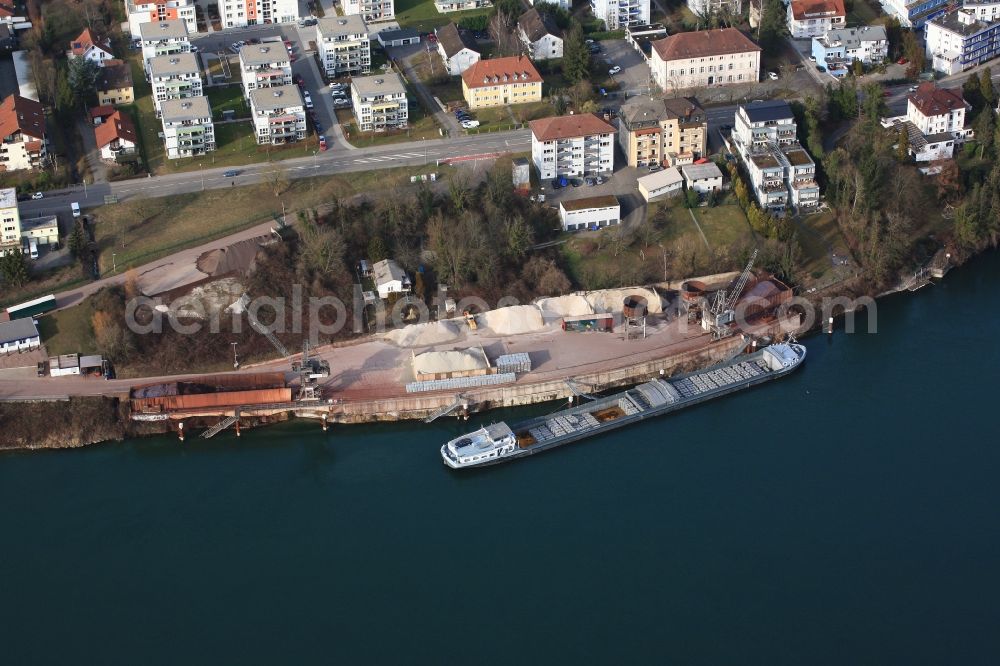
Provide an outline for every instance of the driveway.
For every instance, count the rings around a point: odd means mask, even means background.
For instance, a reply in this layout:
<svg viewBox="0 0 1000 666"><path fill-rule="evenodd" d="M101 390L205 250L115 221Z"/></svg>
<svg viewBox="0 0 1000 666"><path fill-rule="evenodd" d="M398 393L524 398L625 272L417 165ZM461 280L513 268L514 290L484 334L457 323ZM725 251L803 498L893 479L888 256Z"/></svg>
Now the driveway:
<svg viewBox="0 0 1000 666"><path fill-rule="evenodd" d="M411 62L413 58L424 57L429 52L432 57L437 57L435 52L430 51L431 42L421 42L421 44L402 47L394 47L387 50L390 57L401 66L407 79L413 86L420 99L420 103L425 109L432 113L439 127L443 128L448 135L454 136L463 131L456 117L446 111L436 102L432 93L418 78Z"/></svg>
<svg viewBox="0 0 1000 666"><path fill-rule="evenodd" d="M94 183L102 183L107 181L107 168L100 156L96 143L96 139L93 126L83 118L77 119L77 130L80 135L90 173Z"/></svg>
<svg viewBox="0 0 1000 666"><path fill-rule="evenodd" d="M616 65L622 67L622 71L613 77L627 97L643 94L649 94L652 85L649 68L643 55L635 49L625 40L606 40L597 43L601 45L601 53L594 56L597 61L606 63L609 69Z"/></svg>

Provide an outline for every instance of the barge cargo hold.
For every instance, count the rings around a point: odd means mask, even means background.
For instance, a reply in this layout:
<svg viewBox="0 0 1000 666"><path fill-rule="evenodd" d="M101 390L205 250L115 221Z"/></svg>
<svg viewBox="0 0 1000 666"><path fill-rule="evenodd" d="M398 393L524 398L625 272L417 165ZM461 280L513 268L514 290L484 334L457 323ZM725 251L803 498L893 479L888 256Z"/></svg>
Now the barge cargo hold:
<svg viewBox="0 0 1000 666"><path fill-rule="evenodd" d="M503 422L490 425L452 440L441 447L442 459L446 465L455 469L492 465L524 457L575 441L716 398L784 376L800 366L806 355L806 347L793 343L774 344L751 354L741 355L726 363L670 379L655 379L628 390L546 416L541 416L510 426Z"/></svg>

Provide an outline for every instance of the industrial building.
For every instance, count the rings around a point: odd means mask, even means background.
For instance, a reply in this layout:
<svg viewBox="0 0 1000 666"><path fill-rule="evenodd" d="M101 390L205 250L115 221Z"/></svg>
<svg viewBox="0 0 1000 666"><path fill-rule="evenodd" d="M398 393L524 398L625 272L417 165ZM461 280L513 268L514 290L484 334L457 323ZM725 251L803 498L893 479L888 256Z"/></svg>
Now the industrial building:
<svg viewBox="0 0 1000 666"><path fill-rule="evenodd" d="M289 403L292 399L292 389L288 387L283 372L268 373L215 375L202 376L191 380L151 384L134 387L130 394L130 405L132 413L151 414L177 412L196 413L200 411L211 413L243 406L254 406Z"/></svg>
<svg viewBox="0 0 1000 666"><path fill-rule="evenodd" d="M37 328L33 319L31 317L0 322L0 353L6 354L30 350L40 346L40 338Z"/></svg>
<svg viewBox="0 0 1000 666"><path fill-rule="evenodd" d="M564 231L576 231L590 229L597 229L620 224L621 218L621 212L619 200L614 195L600 195L572 200L561 201L559 205L559 218Z"/></svg>

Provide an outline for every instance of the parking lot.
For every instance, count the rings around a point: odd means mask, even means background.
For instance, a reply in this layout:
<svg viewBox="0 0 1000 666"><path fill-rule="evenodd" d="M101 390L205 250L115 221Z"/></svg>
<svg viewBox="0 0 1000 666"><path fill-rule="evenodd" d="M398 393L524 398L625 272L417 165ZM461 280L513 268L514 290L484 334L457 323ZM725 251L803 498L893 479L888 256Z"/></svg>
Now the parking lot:
<svg viewBox="0 0 1000 666"><path fill-rule="evenodd" d="M607 40L599 42L602 52L593 56L596 60L604 62L609 69L616 65L622 68L621 72L613 76L614 80L620 85L620 90L630 96L649 93L651 85L650 71L642 54L636 50L625 40Z"/></svg>

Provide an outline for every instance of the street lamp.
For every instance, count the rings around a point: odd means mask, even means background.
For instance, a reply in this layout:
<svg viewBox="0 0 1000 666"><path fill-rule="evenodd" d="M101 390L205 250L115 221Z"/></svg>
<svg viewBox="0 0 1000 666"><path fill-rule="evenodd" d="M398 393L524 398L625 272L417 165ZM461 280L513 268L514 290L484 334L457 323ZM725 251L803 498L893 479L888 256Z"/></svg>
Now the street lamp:
<svg viewBox="0 0 1000 666"><path fill-rule="evenodd" d="M233 365L234 369L239 369L239 362L237 358L237 342L231 342L233 349L233 359L234 357Z"/></svg>
<svg viewBox="0 0 1000 666"><path fill-rule="evenodd" d="M113 272L116 272L116 253L114 253L112 254L113 262Z"/></svg>
<svg viewBox="0 0 1000 666"><path fill-rule="evenodd" d="M205 183L204 178L203 165L199 162L199 166L201 177L201 188L203 192L205 189Z"/></svg>

